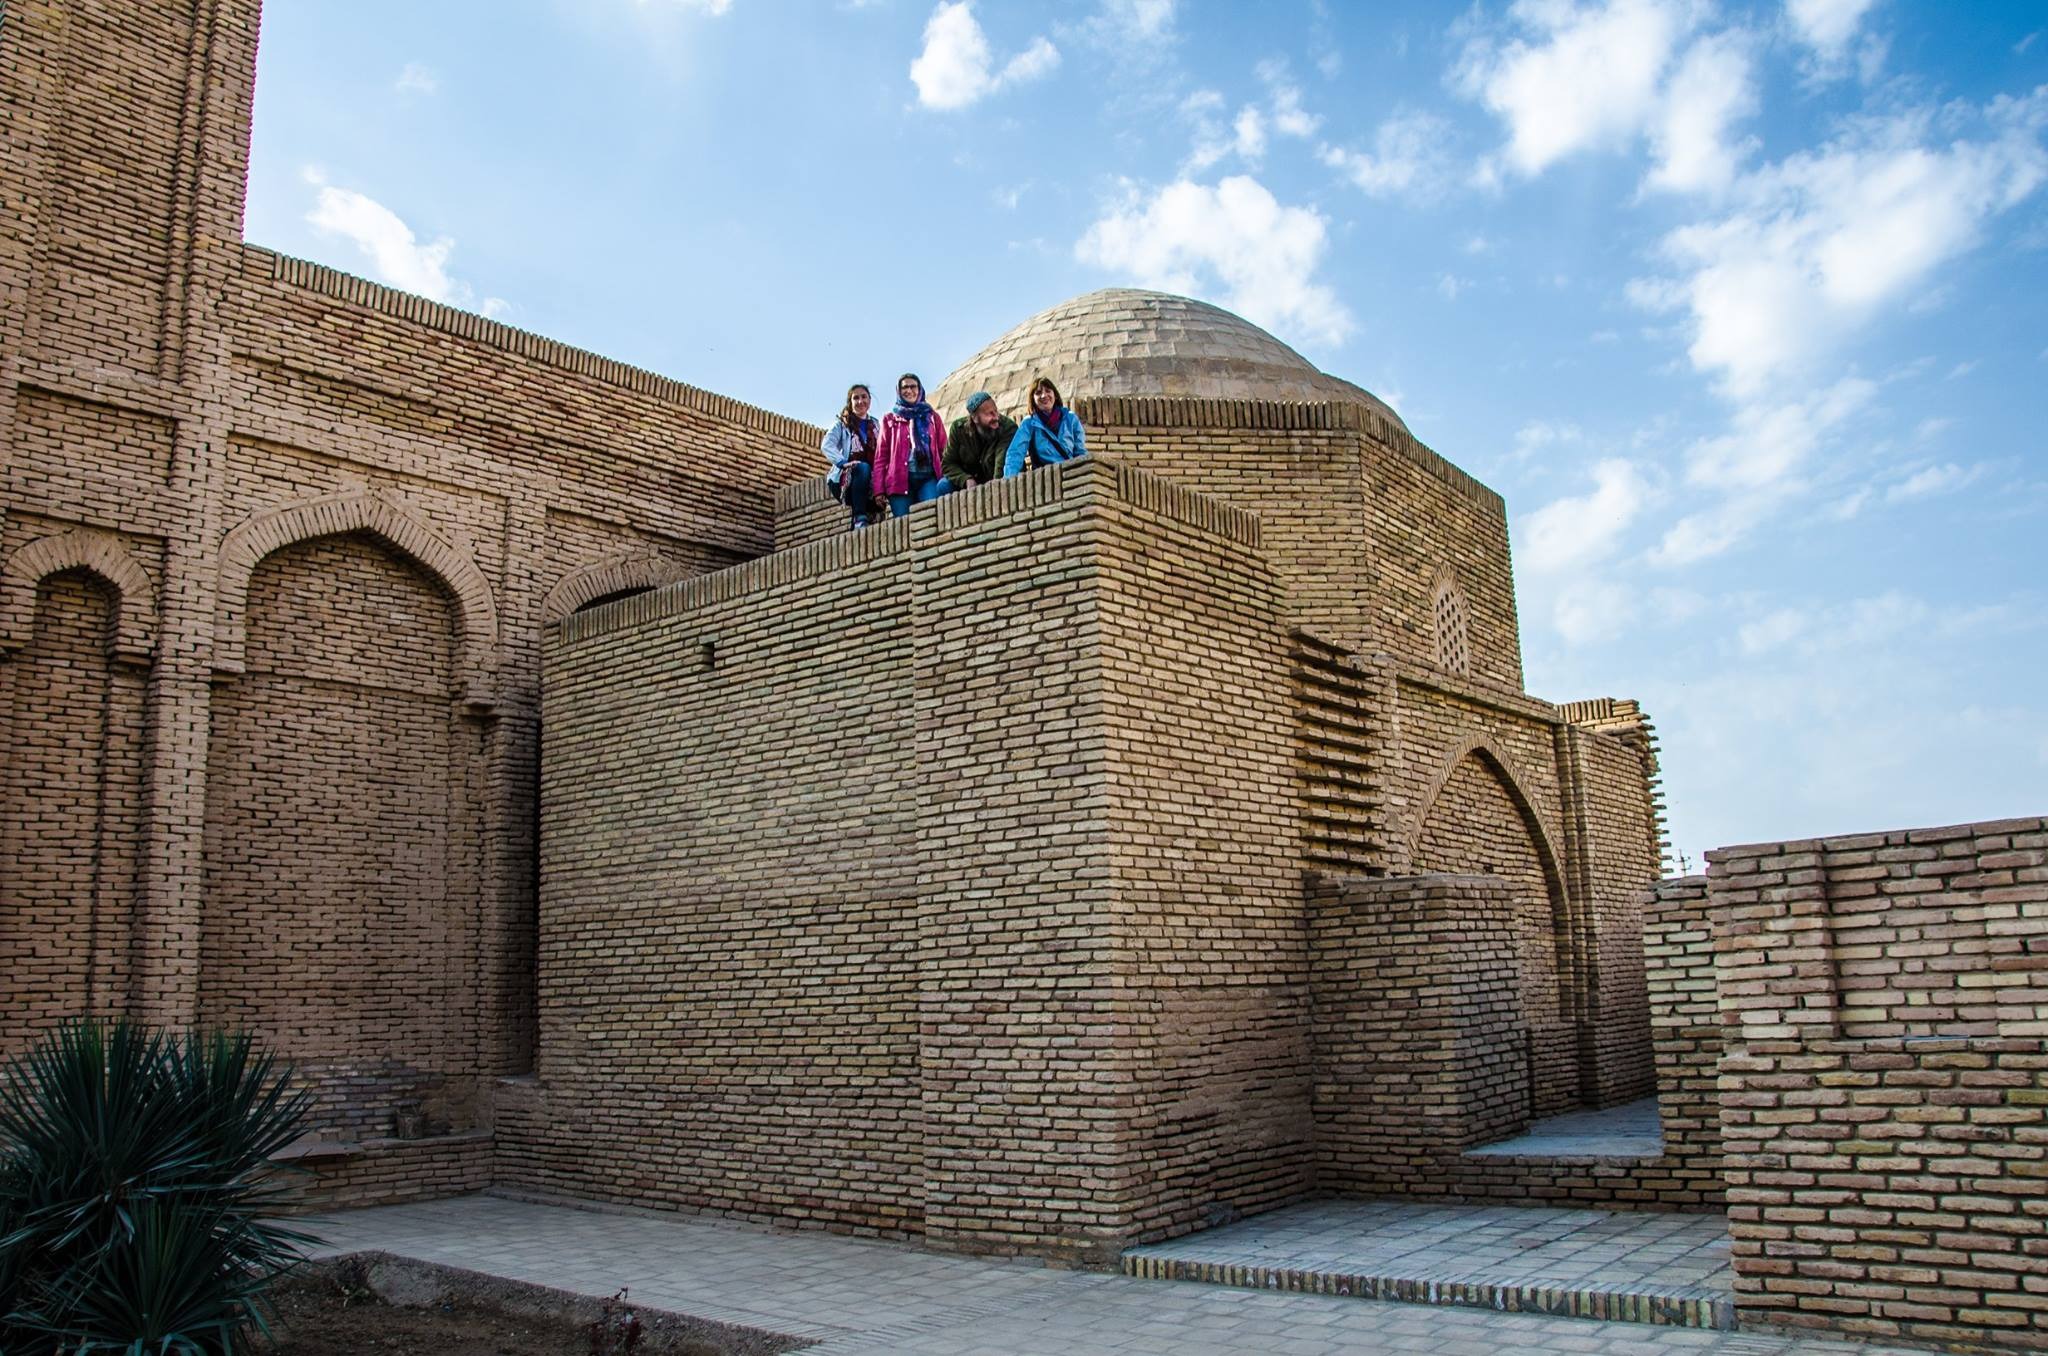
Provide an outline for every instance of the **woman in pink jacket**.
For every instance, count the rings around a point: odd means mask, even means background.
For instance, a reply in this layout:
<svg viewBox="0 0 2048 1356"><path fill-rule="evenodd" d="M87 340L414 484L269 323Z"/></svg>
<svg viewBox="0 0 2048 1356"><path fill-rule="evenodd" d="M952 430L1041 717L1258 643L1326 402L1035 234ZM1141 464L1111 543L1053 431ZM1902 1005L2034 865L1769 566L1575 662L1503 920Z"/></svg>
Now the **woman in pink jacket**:
<svg viewBox="0 0 2048 1356"><path fill-rule="evenodd" d="M872 493L889 500L892 517L906 516L912 504L938 498L953 488L940 467L946 442L946 427L926 401L920 377L908 372L899 379L894 409L883 417L875 454Z"/></svg>

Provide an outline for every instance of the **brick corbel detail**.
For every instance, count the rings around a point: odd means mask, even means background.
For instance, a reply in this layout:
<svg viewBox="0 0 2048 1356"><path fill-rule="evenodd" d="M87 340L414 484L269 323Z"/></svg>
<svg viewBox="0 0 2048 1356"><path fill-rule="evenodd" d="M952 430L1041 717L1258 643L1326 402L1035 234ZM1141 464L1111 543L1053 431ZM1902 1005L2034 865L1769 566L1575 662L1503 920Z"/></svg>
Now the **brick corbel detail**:
<svg viewBox="0 0 2048 1356"><path fill-rule="evenodd" d="M0 571L0 654L20 648L31 640L37 588L45 577L68 570L86 570L106 582L116 593L118 601L113 651L120 660L147 665L153 652L157 623L155 591L146 573L114 535L91 528L78 528L34 540L15 551Z"/></svg>
<svg viewBox="0 0 2048 1356"><path fill-rule="evenodd" d="M381 489L322 496L258 513L227 533L220 550L216 600L213 669L221 674L243 673L247 593L256 566L271 553L301 541L356 532L370 534L413 560L447 586L457 604L460 631L457 658L457 689L462 700L474 709L495 705L494 682L499 656L497 613L488 581L470 557L432 530L423 519Z"/></svg>
<svg viewBox="0 0 2048 1356"><path fill-rule="evenodd" d="M691 573L686 567L652 552L641 550L628 550L611 554L572 572L556 583L542 601L542 625L553 625L593 600L629 590L657 588L687 578Z"/></svg>

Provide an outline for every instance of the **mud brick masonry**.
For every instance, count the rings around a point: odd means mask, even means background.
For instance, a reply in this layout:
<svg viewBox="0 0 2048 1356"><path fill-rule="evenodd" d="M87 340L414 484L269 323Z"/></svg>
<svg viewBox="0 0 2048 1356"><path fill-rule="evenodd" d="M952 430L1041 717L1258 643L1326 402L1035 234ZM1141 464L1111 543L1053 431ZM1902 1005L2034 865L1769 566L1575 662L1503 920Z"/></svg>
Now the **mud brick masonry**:
<svg viewBox="0 0 2048 1356"><path fill-rule="evenodd" d="M0 22L0 1054L85 1013L250 1028L294 1061L317 1106L302 1158L326 1203L359 1204L502 1185L1081 1261L1323 1191L1729 1212L1746 1320L2048 1348L2048 1115L2040 977L2048 915L2048 833L2040 820L1721 851L1705 877L1663 881L1655 732L1634 701L1545 702L1526 693L1501 499L1415 439L1393 410L1237 317L1189 299L1115 289L1074 299L1004 334L935 389L947 414L982 386L1014 408L1032 375L1052 374L1089 426L1094 458L971 491L855 534L816 478L819 428L242 242L256 0L31 0ZM1657 1093L1664 1152L1640 1158L1467 1154L1552 1113Z"/></svg>

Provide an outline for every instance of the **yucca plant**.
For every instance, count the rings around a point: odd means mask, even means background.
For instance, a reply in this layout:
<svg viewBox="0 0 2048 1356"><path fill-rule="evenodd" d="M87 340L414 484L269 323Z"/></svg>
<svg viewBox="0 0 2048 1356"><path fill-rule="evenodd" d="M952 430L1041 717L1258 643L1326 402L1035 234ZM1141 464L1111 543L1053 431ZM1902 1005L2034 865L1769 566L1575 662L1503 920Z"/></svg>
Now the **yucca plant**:
<svg viewBox="0 0 2048 1356"><path fill-rule="evenodd" d="M121 1021L70 1024L0 1072L0 1353L29 1352L232 1355L267 1325L267 1288L311 1237L263 1221L286 1188L269 1160L297 1134L308 1100L246 1034L165 1035Z"/></svg>

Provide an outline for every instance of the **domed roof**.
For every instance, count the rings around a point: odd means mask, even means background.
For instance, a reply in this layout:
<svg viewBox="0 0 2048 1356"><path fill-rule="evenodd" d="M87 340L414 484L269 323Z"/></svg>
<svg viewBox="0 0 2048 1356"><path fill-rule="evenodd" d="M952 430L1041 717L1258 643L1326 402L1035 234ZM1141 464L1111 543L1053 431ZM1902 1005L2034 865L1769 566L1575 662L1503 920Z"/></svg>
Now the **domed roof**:
<svg viewBox="0 0 2048 1356"><path fill-rule="evenodd" d="M1021 418L1030 384L1041 374L1050 378L1069 402L1087 396L1152 396L1304 402L1347 401L1363 403L1405 429L1393 410L1361 387L1323 373L1272 335L1229 311L1186 297L1146 290L1115 288L1091 292L1039 313L1005 333L951 373L932 393L932 402L947 419L963 414L966 397L987 389L1005 412Z"/></svg>

